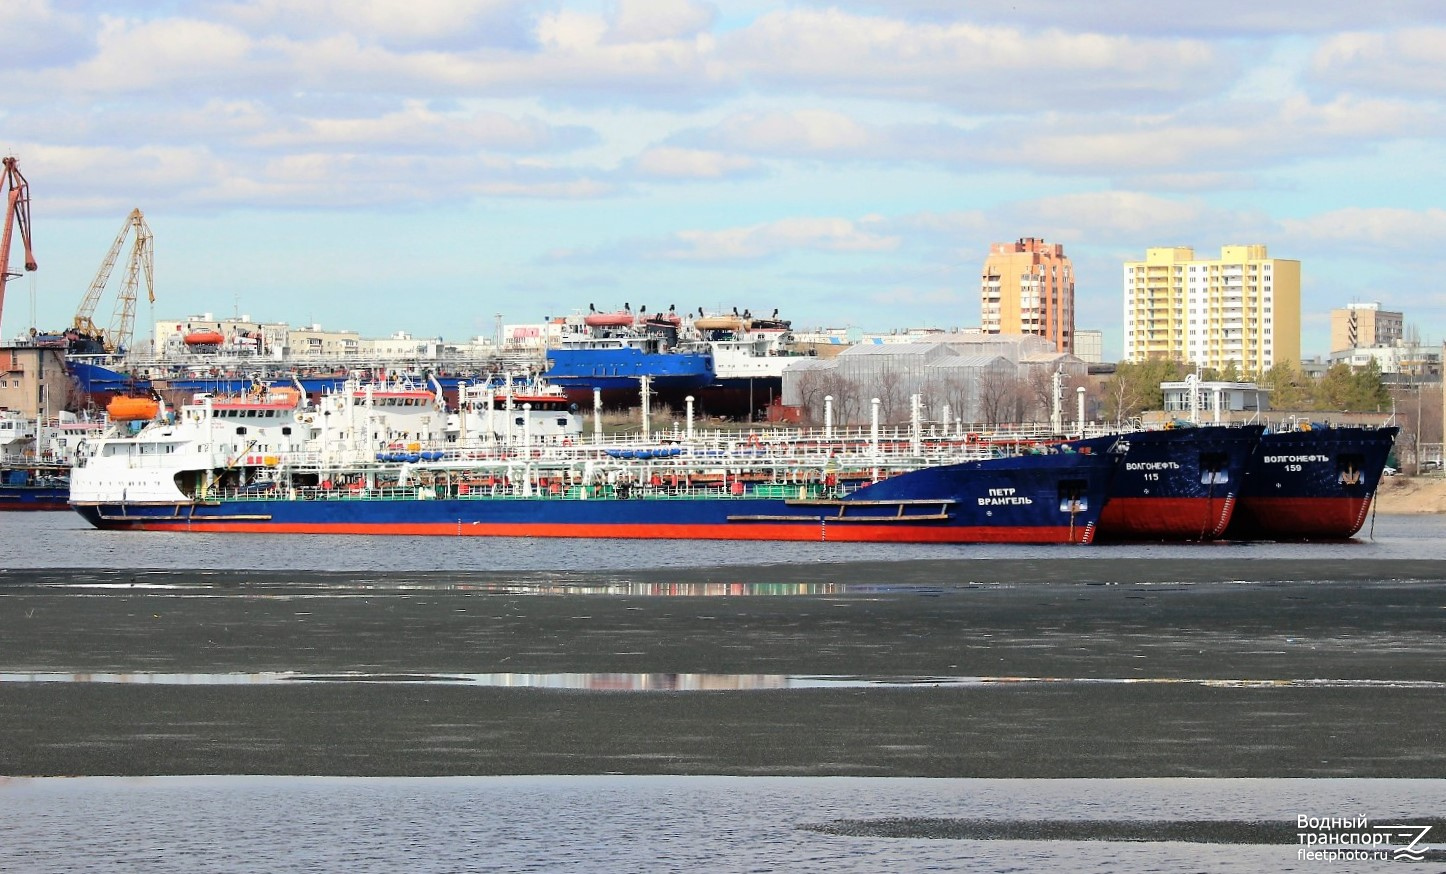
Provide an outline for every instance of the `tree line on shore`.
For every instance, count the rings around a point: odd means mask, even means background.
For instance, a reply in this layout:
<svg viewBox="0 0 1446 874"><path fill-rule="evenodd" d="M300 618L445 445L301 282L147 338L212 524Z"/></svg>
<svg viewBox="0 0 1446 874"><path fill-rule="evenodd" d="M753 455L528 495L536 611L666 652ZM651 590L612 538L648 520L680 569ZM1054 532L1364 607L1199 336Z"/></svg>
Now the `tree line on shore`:
<svg viewBox="0 0 1446 874"><path fill-rule="evenodd" d="M1280 362L1263 372L1248 377L1241 374L1234 361L1222 369L1204 368L1197 375L1204 382L1231 382L1250 381L1269 391L1271 409L1299 412L1386 412L1392 410L1392 395L1373 359L1368 366L1355 370L1343 363L1334 364L1319 378L1309 376L1294 362ZM1193 366L1181 361L1151 360L1140 362L1124 362L1118 365L1113 376L1104 387L1104 411L1109 419L1124 420L1138 416L1142 411L1163 409L1162 383L1183 381L1187 376L1196 372Z"/></svg>

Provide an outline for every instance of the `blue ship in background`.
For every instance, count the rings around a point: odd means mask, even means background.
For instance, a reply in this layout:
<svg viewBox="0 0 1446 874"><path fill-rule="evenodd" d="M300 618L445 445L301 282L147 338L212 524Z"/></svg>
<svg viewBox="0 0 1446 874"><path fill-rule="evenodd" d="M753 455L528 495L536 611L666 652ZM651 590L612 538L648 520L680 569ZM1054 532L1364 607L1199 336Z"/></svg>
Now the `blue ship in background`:
<svg viewBox="0 0 1446 874"><path fill-rule="evenodd" d="M592 406L595 390L601 393L604 406L631 406L638 403L644 376L655 401L682 408L688 395L695 394L715 381L714 359L710 351L680 349L679 330L683 320L673 311L648 315L645 308L634 314L626 303L621 311L599 312L591 308L587 315L567 317L561 337L546 351L546 382L562 388L570 400L582 406Z"/></svg>
<svg viewBox="0 0 1446 874"><path fill-rule="evenodd" d="M117 370L88 359L67 358L67 368L77 391L93 406L103 409L114 397L160 396L175 408L188 401L196 394L208 393L218 396L241 395L253 390L259 382L297 384L313 402L324 394L339 391L349 378L378 378L382 375L371 371L385 368L369 368L357 373L342 367L323 373L268 370L268 362L250 362L247 366L218 368L214 374L187 374L150 380ZM487 382L500 385L510 377L498 374L442 374L425 371L405 376L425 388L440 387L449 404L455 407L461 385ZM527 383L524 375L511 378L520 384Z"/></svg>

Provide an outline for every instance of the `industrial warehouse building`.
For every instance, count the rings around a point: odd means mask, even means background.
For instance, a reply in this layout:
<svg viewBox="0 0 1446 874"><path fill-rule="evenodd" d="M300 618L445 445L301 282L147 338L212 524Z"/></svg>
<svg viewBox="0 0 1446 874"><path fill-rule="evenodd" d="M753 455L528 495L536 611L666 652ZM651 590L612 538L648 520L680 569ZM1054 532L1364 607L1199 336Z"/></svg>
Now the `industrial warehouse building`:
<svg viewBox="0 0 1446 874"><path fill-rule="evenodd" d="M920 394L925 421L947 424L997 424L1005 422L1048 421L1053 373L1060 370L1069 386L1079 385L1086 377L1086 363L1073 355L1056 352L1053 342L1040 336L969 334L940 335L923 342L851 346L835 357L802 359L783 372L782 405L796 408L803 423L822 424L826 397L832 397L833 422L842 426L869 424L873 399L878 398L882 423L906 423L911 415L911 395Z"/></svg>

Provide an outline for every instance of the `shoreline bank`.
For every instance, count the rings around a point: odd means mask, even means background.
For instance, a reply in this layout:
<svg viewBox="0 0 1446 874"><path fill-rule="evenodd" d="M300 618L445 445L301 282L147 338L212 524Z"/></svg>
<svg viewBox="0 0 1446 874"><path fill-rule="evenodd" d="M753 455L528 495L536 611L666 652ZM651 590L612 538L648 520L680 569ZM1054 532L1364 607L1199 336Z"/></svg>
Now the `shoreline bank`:
<svg viewBox="0 0 1446 874"><path fill-rule="evenodd" d="M1398 476L1383 477L1377 490L1376 512L1383 514L1397 514L1410 515L1446 513L1446 477L1437 476L1421 477Z"/></svg>

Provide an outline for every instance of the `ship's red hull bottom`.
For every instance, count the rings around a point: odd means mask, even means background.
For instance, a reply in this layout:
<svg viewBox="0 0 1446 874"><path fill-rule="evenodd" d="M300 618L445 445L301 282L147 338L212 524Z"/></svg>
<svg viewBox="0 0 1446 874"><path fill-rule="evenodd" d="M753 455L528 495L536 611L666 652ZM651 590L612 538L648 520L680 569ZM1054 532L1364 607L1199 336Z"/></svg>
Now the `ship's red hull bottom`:
<svg viewBox="0 0 1446 874"><path fill-rule="evenodd" d="M1345 539L1354 536L1361 528L1369 514L1373 493L1361 496L1273 498L1253 497L1240 500L1227 536L1233 539Z"/></svg>
<svg viewBox="0 0 1446 874"><path fill-rule="evenodd" d="M1098 527L1100 540L1146 540L1195 541L1216 539L1224 533L1232 517L1236 501L1232 494L1214 497L1111 497L1102 510Z"/></svg>
<svg viewBox="0 0 1446 874"><path fill-rule="evenodd" d="M802 525L761 523L709 524L614 524L604 525L528 523L294 523L231 521L118 520L113 518L104 521L103 528L117 530L281 534L406 535L582 538L744 540L843 542L981 543L1041 544L1054 543L1091 544L1096 530L1092 525L1045 527L997 527L868 525L855 523Z"/></svg>
<svg viewBox="0 0 1446 874"><path fill-rule="evenodd" d="M0 512L19 511L67 511L72 509L66 498L55 501L33 501L11 500L0 500Z"/></svg>

